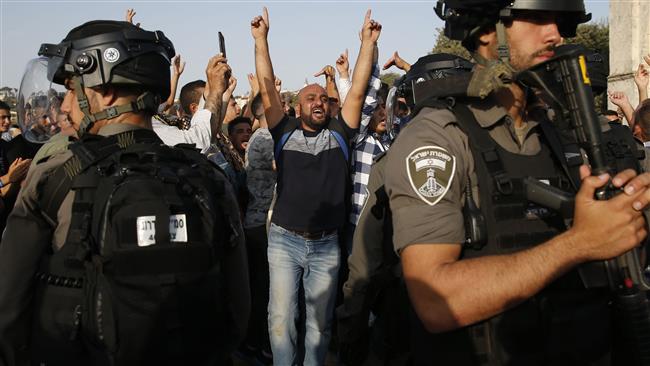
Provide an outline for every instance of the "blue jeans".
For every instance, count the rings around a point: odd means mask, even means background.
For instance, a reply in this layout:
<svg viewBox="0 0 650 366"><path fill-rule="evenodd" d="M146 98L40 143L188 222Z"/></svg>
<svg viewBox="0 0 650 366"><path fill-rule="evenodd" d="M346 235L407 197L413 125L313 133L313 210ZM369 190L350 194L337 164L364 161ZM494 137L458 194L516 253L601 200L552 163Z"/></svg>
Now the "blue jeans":
<svg viewBox="0 0 650 366"><path fill-rule="evenodd" d="M305 351L304 366L323 365L326 358L331 332L331 325L335 302L340 260L340 251L338 241L338 235L334 233L319 239L311 240L271 223L268 239L268 255L270 275L270 291L268 324L274 365L288 366L300 364L297 358L297 331L296 324L299 314L299 289L301 280L304 288L305 318Z"/></svg>

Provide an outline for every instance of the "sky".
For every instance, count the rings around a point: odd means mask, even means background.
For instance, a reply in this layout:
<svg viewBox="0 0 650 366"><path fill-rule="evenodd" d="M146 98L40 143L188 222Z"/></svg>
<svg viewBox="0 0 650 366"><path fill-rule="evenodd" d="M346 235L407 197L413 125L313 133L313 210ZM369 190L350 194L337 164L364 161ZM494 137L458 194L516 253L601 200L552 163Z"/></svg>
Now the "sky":
<svg viewBox="0 0 650 366"><path fill-rule="evenodd" d="M50 0L0 0L0 86L18 88L27 62L36 57L41 43L59 43L70 29L87 21L98 19L123 20L127 9L134 8L137 13L134 20L147 30L161 30L174 43L176 51L186 62L186 68L180 79L179 88L186 83L198 79L205 79L205 68L210 57L218 52L218 30L225 35L228 60L238 81L236 95L244 94L250 89L245 75L254 72L254 44L250 31L250 20L261 12L263 5L268 7L270 19L269 46L275 73L283 82L283 89L296 90L302 87L306 81L324 83L324 77L316 78L312 75L328 64L333 65L338 57L345 49L349 50L351 67L353 67L360 45L358 36L366 9L373 9L372 17L383 25L379 45L381 65L396 51L406 60L412 63L431 50L435 42L436 30L444 25L433 12L434 0L378 1L333 0L323 1L252 1L182 0L168 1L142 0L138 1ZM586 7L596 21L607 22L609 0L586 0Z"/></svg>

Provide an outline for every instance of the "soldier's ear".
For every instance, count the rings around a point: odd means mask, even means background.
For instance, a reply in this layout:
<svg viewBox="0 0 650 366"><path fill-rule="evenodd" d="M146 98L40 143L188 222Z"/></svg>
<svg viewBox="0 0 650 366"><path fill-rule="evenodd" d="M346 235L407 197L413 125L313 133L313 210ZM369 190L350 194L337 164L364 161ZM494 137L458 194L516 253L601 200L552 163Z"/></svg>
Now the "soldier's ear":
<svg viewBox="0 0 650 366"><path fill-rule="evenodd" d="M109 85L105 85L100 88L94 89L100 96L101 101L104 106L111 106L115 103L118 98L118 95L116 90L113 86Z"/></svg>

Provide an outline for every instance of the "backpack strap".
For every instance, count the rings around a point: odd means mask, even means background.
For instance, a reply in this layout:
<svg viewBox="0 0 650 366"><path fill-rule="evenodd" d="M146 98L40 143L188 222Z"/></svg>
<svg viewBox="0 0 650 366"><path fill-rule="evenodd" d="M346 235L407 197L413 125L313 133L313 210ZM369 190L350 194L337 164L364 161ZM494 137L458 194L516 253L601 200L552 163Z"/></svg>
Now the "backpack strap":
<svg viewBox="0 0 650 366"><path fill-rule="evenodd" d="M58 210L72 187L73 179L91 166L120 150L137 142L163 143L153 131L144 129L138 129L107 137L87 134L80 140L68 146L73 155L65 163L55 169L42 188L42 192L40 200L40 206L50 224L56 226Z"/></svg>
<svg viewBox="0 0 650 366"><path fill-rule="evenodd" d="M280 141L276 146L274 151L275 159L278 160L281 152L282 152L283 148L289 139L291 135L295 132L296 129L291 130L291 131L284 133L281 137Z"/></svg>
<svg viewBox="0 0 650 366"><path fill-rule="evenodd" d="M454 103L450 110L457 116L457 123L461 128L471 139L471 143L475 148L471 149L475 159L481 159L484 163L490 176L494 179L497 188L500 193L505 195L509 195L513 193L515 188L513 182L506 174L496 143L489 135L488 131L482 128L469 108L463 103Z"/></svg>
<svg viewBox="0 0 650 366"><path fill-rule="evenodd" d="M346 141L342 134L337 131L333 130L330 130L331 133L337 141L343 153L344 157L346 161L350 161L349 150L349 146Z"/></svg>

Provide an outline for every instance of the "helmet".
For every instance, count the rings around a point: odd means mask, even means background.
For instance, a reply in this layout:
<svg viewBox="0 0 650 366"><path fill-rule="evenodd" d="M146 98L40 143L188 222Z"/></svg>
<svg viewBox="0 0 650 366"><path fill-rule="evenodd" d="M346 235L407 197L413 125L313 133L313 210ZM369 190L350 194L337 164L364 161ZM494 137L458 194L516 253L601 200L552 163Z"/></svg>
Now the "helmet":
<svg viewBox="0 0 650 366"><path fill-rule="evenodd" d="M421 57L413 64L408 72L394 84L397 86L397 96L405 98L407 104L411 109L419 99L415 93L415 85L426 81L442 79L469 72L473 69L474 64L462 57L446 53L439 53L437 54L431 54Z"/></svg>
<svg viewBox="0 0 650 366"><path fill-rule="evenodd" d="M440 87L446 89L439 94L444 94L451 91L443 86L442 79L448 79L471 72L474 64L459 56L443 53L425 55L417 60L404 76L396 80L388 95L386 103L387 119L386 124L388 133L391 138L395 138L400 129L409 120L409 115L416 103L429 97L432 88ZM426 90L425 94L421 92Z"/></svg>
<svg viewBox="0 0 650 366"><path fill-rule="evenodd" d="M85 115L80 127L79 136L97 120L114 118L123 113L137 111L149 111L155 113L161 100L170 94L170 61L175 53L173 45L160 31L147 31L123 21L98 20L86 23L71 30L59 44L42 44L38 53L41 61L29 63L33 67L41 67L44 62L47 68L46 77L50 83L63 85L68 77L72 79L80 106ZM97 87L103 85L114 85L131 86L142 92L136 103L113 107L94 113L90 112L87 99L82 87ZM26 75L34 71L28 68ZM21 128L25 128L26 123L22 123Z"/></svg>
<svg viewBox="0 0 650 366"><path fill-rule="evenodd" d="M472 47L468 41L479 31L485 27L493 25L500 21L512 19L513 13L520 10L541 11L550 11L559 13L558 24L560 34L564 37L575 37L577 26L590 20L592 15L586 13L583 0L447 0L438 0L435 9L436 14L445 22L445 35L450 39L462 41L466 48Z"/></svg>

